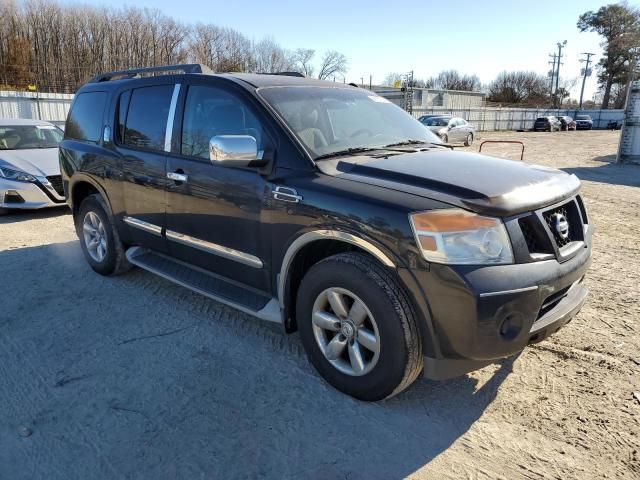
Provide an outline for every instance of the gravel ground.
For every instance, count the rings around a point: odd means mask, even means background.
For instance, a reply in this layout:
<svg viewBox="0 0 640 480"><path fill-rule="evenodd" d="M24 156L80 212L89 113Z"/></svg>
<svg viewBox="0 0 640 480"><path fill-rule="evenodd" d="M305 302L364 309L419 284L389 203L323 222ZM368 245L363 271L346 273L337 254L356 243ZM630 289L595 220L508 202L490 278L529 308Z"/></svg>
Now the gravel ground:
<svg viewBox="0 0 640 480"><path fill-rule="evenodd" d="M384 402L369 405L344 396L325 384L307 363L297 335L285 336L274 328L138 269L116 278L99 277L85 264L66 209L0 217L0 479L237 478L389 479L394 478L619 478L640 478L640 398L640 342L639 272L640 258L640 167L612 165L619 132L526 133L482 134L483 139L518 139L526 143L525 161L555 166L578 175L583 181L583 195L596 231L593 264L587 279L591 292L587 304L574 320L550 339L527 349L519 356L445 383L420 379L407 392ZM484 145L488 154L515 155L514 146Z"/></svg>

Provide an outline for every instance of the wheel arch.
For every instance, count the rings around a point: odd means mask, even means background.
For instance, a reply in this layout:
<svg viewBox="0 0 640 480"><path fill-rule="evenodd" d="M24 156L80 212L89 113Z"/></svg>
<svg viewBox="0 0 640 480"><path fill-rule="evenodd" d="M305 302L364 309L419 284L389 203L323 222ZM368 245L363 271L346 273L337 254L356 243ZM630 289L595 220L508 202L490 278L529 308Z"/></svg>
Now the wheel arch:
<svg viewBox="0 0 640 480"><path fill-rule="evenodd" d="M278 297L283 315L284 325L286 332L292 332L297 330L295 315L295 309L297 289L304 275L313 265L327 257L340 253L351 251L357 251L370 255L383 265L390 268L396 268L397 263L393 256L387 253L370 241L350 233L336 230L316 230L305 233L294 240L288 248L284 256L278 278Z"/></svg>
<svg viewBox="0 0 640 480"><path fill-rule="evenodd" d="M105 191L95 182L89 178L83 176L72 183L71 185L69 197L73 215L76 214L83 200L88 196L94 194L99 194L102 196L109 211L108 213L112 213L111 207L108 196L107 196Z"/></svg>

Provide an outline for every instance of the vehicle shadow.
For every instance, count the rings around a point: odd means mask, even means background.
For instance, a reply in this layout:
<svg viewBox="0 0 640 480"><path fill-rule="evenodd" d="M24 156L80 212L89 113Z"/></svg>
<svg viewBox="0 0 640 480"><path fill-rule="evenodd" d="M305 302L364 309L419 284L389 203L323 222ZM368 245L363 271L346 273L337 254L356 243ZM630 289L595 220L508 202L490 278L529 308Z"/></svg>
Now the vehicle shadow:
<svg viewBox="0 0 640 480"><path fill-rule="evenodd" d="M575 175L582 180L603 183L636 187L640 187L640 166L632 164L620 164L616 163L616 155L603 156L595 157L594 160L602 163L602 165L595 167L574 167L560 168L566 172Z"/></svg>
<svg viewBox="0 0 640 480"><path fill-rule="evenodd" d="M61 206L35 210L31 210L9 209L8 213L0 216L0 224L6 224L27 221L35 219L44 219L57 217L70 214L71 212L69 208L65 205Z"/></svg>
<svg viewBox="0 0 640 480"><path fill-rule="evenodd" d="M138 269L117 277L103 277L93 272L84 260L77 241L0 251L0 269L18 294L5 297L0 314L0 361L7 400L0 413L0 478L20 477L20 465L33 464L33 458L39 458L33 477L64 471L66 478L112 478L145 476L149 478L241 478L384 479L408 477L451 447L481 417L512 370L515 356L476 374L440 382L420 378L408 390L388 400L372 404L355 400L329 387L308 364L297 335L286 335L251 317ZM17 431L23 424L33 430L28 449ZM43 269L41 265L55 265L55 269Z"/></svg>

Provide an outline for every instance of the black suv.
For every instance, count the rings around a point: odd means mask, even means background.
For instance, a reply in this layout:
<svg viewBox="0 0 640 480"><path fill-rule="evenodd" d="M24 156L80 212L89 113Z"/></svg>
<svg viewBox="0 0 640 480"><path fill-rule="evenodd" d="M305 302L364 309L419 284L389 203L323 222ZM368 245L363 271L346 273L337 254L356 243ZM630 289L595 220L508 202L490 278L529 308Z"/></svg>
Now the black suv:
<svg viewBox="0 0 640 480"><path fill-rule="evenodd" d="M555 130L560 132L562 128L562 123L557 117L553 116L546 116L544 117L540 117L535 120L533 128L534 131L546 131L551 132Z"/></svg>
<svg viewBox="0 0 640 480"><path fill-rule="evenodd" d="M257 317L283 325L286 332L298 331L311 363L327 381L340 390L363 400L379 400L408 388L423 370L429 378L440 379L459 375L511 355L557 331L579 311L588 292L582 282L590 261L592 229L579 194L580 181L574 176L549 168L452 150L410 115L369 90L290 75L214 74L198 64L108 73L89 81L76 93L59 152L64 185L84 254L93 269L104 276L123 272L132 264Z"/></svg>

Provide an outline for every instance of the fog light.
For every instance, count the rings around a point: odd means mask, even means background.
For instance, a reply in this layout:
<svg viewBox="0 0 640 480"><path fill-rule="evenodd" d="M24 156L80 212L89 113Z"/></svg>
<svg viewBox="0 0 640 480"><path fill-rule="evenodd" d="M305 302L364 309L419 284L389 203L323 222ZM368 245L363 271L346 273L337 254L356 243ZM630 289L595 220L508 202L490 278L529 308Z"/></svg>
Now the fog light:
<svg viewBox="0 0 640 480"><path fill-rule="evenodd" d="M24 203L25 201L23 198L17 191L13 190L9 190L5 192L4 198L4 202L5 204L12 203Z"/></svg>
<svg viewBox="0 0 640 480"><path fill-rule="evenodd" d="M506 340L512 340L516 338L522 330L523 324L523 320L521 315L517 313L511 313L505 317L500 326L499 330L500 336Z"/></svg>

